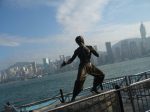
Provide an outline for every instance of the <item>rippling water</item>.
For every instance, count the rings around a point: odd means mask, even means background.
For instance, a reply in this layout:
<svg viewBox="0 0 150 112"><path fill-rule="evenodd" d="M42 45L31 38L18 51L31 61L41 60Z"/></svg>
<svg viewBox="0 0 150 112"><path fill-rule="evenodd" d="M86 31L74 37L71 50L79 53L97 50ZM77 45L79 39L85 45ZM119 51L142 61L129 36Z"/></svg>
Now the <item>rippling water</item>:
<svg viewBox="0 0 150 112"><path fill-rule="evenodd" d="M70 71L65 73L55 74L51 75L36 79L32 79L24 81L11 82L6 84L1 84L0 87L0 110L5 102L9 101L14 102L16 102L16 104L23 104L35 101L46 98L56 96L54 95L59 94L59 90L60 88L63 89L64 92L71 92L73 88L76 77L77 71ZM109 78L126 75L130 75L145 71L146 71L150 69L150 57L145 57L147 58L142 58L118 63L101 66L97 67L99 68L104 72L106 76L105 78ZM89 75L88 75L84 85L84 87L87 87L92 85L92 81L93 77Z"/></svg>

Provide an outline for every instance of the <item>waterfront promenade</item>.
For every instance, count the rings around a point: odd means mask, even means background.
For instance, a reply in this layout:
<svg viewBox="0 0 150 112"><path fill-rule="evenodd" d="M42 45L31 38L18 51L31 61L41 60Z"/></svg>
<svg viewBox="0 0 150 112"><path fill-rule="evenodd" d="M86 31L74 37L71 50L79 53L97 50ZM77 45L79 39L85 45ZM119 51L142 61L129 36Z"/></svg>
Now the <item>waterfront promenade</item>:
<svg viewBox="0 0 150 112"><path fill-rule="evenodd" d="M63 95L50 99L46 99L40 102L36 102L18 107L17 108L24 112L30 109L34 111L35 112L61 112L59 111L66 112L97 112L101 111L106 112L144 112L149 110L150 104L150 71L147 71L133 75L122 77L118 77L105 80L106 81L102 84L105 90L105 92L103 91L102 93L89 96L87 96L87 94L89 95L88 91L90 88L85 89L78 97L78 98L75 102L67 103L62 103L62 99L64 99L64 102L70 102L70 97L73 93L70 93ZM38 105L42 105L40 104L47 102L49 102L52 101L51 104L48 104L42 107L38 107Z"/></svg>

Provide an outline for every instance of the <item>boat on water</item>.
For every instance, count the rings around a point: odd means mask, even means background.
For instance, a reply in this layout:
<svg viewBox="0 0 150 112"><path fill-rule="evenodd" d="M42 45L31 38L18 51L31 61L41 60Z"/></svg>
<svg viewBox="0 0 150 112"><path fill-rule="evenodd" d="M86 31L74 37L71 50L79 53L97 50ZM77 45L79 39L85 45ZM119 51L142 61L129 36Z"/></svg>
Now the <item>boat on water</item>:
<svg viewBox="0 0 150 112"><path fill-rule="evenodd" d="M62 90L60 88L60 94L52 98L49 98L34 102L28 103L30 104L19 105L11 104L7 102L5 106L5 112L101 112L99 111L106 112L149 112L150 110L150 71L147 71L133 75L119 77L108 79L105 80L103 84L104 91L98 94L94 94L90 92L90 87L85 89L79 94L75 102L70 102L72 95L72 93L70 93L64 94Z"/></svg>

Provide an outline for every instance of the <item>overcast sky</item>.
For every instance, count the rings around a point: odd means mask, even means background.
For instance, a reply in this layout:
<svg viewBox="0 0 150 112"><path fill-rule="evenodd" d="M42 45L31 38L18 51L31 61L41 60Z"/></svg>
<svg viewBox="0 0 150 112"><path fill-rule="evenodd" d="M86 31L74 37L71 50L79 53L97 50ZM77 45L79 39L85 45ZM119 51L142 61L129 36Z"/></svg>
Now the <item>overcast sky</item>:
<svg viewBox="0 0 150 112"><path fill-rule="evenodd" d="M123 39L128 38L140 37L139 27L141 22L143 22L146 28L148 37L150 34L150 13L149 15L150 7L150 0L0 0L0 63L0 69L6 68L11 64L22 61L42 61L42 58L47 57L54 60L59 58L59 55L65 54L66 56L73 54L74 50L77 46L74 40L77 35L82 35L85 39L85 43L93 45L97 45L99 50L105 50L105 42L109 40L113 44Z"/></svg>

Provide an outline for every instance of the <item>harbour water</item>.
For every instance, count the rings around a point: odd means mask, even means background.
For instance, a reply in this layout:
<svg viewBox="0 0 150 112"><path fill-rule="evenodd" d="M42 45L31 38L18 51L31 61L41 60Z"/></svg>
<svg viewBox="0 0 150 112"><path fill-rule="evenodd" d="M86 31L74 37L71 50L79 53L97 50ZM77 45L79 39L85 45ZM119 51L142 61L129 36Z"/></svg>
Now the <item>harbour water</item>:
<svg viewBox="0 0 150 112"><path fill-rule="evenodd" d="M59 90L60 88L63 89L64 92L71 92L73 88L74 82L76 78L77 71L75 70L76 71L71 71L63 73L48 75L40 78L21 81L12 82L5 84L1 84L0 87L0 111L2 108L4 103L8 101L19 105L43 99L55 96L55 95L59 94ZM141 72L146 71L150 69L150 57L145 57L147 58L143 58L131 60L126 61L113 64L110 64L97 67L100 68L106 75L105 79L106 78L110 78L127 75L132 75ZM88 87L92 85L92 81L93 77L89 75L88 75L84 85L84 88Z"/></svg>

